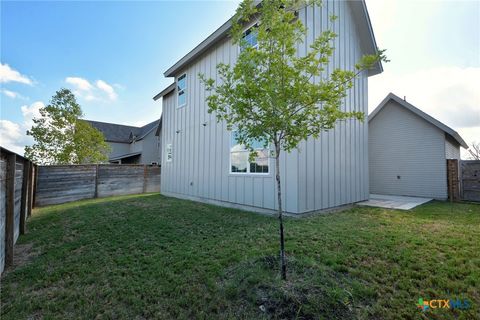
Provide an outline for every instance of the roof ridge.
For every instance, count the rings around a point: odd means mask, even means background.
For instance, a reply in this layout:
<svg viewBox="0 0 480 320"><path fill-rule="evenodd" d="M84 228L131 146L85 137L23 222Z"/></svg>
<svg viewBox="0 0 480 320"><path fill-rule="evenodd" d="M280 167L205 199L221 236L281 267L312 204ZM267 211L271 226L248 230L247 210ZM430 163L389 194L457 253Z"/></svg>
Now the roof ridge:
<svg viewBox="0 0 480 320"><path fill-rule="evenodd" d="M136 128L140 129L143 127L140 127L132 125L128 125L115 123L100 121L95 120L81 119L88 122L102 123L105 124L120 126L132 128Z"/></svg>
<svg viewBox="0 0 480 320"><path fill-rule="evenodd" d="M374 110L368 116L368 120L369 122L374 119L377 114L385 107L390 100L392 100L429 123L435 126L446 133L453 137L462 147L468 149L468 146L461 136L453 129L410 103L396 95L390 92Z"/></svg>

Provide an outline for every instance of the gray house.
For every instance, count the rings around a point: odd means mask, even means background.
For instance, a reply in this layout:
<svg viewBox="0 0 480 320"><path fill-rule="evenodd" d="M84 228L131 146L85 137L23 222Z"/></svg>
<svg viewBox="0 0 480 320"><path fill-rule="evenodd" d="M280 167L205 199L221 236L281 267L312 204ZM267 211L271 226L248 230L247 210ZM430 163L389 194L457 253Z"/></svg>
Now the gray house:
<svg viewBox="0 0 480 320"><path fill-rule="evenodd" d="M102 132L111 149L109 156L109 163L130 164L160 164L161 150L160 144L161 128L161 118L142 127L138 127L87 120L92 126Z"/></svg>
<svg viewBox="0 0 480 320"><path fill-rule="evenodd" d="M205 87L199 82L198 73L204 73L208 78L215 77L217 64L221 62L234 65L240 49L227 36L232 22L228 21L167 70L163 76L172 78L176 81L153 98L163 101L163 125L161 142L163 149L161 162L162 168L161 192L166 195L257 211L271 212L276 209L275 175L273 161L266 156L252 163L248 161L248 153L243 146L236 143L234 135L227 130L225 123L217 123L215 115L207 112ZM369 199L368 172L368 122L350 120L339 123L335 130L323 133L319 139L311 139L300 144L299 149L281 157L281 174L283 181L286 212L296 214L336 207ZM298 15L309 31L304 45L299 46L298 54L304 54L314 38L329 27L331 14L339 17L333 25L338 37L335 44L335 56L330 67L339 67L352 70L362 55L377 53L377 47L364 1L324 1L323 7L311 6L303 8ZM349 92L342 109L367 113L368 95L368 77L383 72L380 62L372 69L362 73ZM260 147L260 153L269 154ZM257 40L251 37L250 42Z"/></svg>
<svg viewBox="0 0 480 320"><path fill-rule="evenodd" d="M460 159L460 147L469 148L457 132L395 95L390 93L369 116L369 152L370 192L376 194L400 195L426 197L440 199L446 199L448 195L447 190L447 159Z"/></svg>

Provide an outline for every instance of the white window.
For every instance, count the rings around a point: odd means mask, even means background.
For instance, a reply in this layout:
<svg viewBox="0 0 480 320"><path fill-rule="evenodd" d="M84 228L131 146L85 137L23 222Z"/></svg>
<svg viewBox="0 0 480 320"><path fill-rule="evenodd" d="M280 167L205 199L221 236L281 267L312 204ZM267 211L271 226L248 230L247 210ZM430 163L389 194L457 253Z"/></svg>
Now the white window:
<svg viewBox="0 0 480 320"><path fill-rule="evenodd" d="M246 146L240 144L237 140L235 132L232 132L231 137L230 159L231 173L269 174L269 151L264 147L264 143L260 141L254 141L252 144L253 149L257 152L257 156L253 162L249 162L249 157L250 151L244 147Z"/></svg>
<svg viewBox="0 0 480 320"><path fill-rule="evenodd" d="M258 41L257 39L258 35L257 24L256 24L244 31L243 38L244 42L241 47L240 50L242 51L245 47L249 47L258 48Z"/></svg>
<svg viewBox="0 0 480 320"><path fill-rule="evenodd" d="M186 94L187 96L186 89L186 74L184 74L177 78L177 92L178 98L177 107L181 107L186 105Z"/></svg>
<svg viewBox="0 0 480 320"><path fill-rule="evenodd" d="M173 144L167 144L166 147L166 160L167 162L171 162L173 158L172 145Z"/></svg>

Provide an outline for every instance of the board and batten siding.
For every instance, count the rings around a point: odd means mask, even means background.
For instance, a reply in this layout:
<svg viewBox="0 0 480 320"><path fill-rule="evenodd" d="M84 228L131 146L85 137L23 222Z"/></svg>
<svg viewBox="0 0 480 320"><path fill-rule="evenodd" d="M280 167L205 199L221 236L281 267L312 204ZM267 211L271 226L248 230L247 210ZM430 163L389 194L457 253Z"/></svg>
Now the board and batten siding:
<svg viewBox="0 0 480 320"><path fill-rule="evenodd" d="M386 106L370 121L369 126L370 190L373 194L382 194L427 197L439 199L447 199L447 193L445 136L444 132L391 99Z"/></svg>
<svg viewBox="0 0 480 320"><path fill-rule="evenodd" d="M187 105L177 109L176 91L163 97L163 110L162 147L172 144L173 161L167 163L165 151L162 157L162 171L161 192L168 195L229 205L240 205L244 208L275 210L277 206L273 158L270 162L269 175L241 174L230 174L230 135L224 123L217 123L215 115L208 113L205 98L208 93L198 79L199 72L218 81L216 65L221 62L233 65L237 59L239 48L231 43L231 39L225 38L176 75L187 74ZM368 199L368 122L365 116L365 121L351 120L340 122L335 129L324 133L317 139L310 139L300 144L298 149L288 154L283 153L280 160L284 209L290 213L301 213L335 207ZM364 53L355 27L349 2L341 1L325 1L322 7L306 7L298 13L308 30L306 41L298 46L298 55L304 55L315 38L330 26L329 16L333 14L339 17L333 25L333 29L338 35L335 45L336 50L327 72L331 72L336 67L353 70L355 64ZM349 91L341 109L349 111L361 111L367 114L367 75L365 71L355 82L354 88Z"/></svg>

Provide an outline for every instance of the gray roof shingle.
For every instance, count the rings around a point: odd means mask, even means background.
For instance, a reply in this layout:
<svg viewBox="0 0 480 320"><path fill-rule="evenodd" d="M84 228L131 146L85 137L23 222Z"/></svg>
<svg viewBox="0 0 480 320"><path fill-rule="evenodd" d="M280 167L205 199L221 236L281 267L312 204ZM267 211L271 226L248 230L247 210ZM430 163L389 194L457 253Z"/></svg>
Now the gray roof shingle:
<svg viewBox="0 0 480 320"><path fill-rule="evenodd" d="M110 142L131 143L131 135L135 136L136 140L140 140L144 138L148 133L158 126L160 120L158 119L141 127L130 126L96 121L88 120L84 120L89 123L95 128L102 132L105 137L106 141Z"/></svg>

